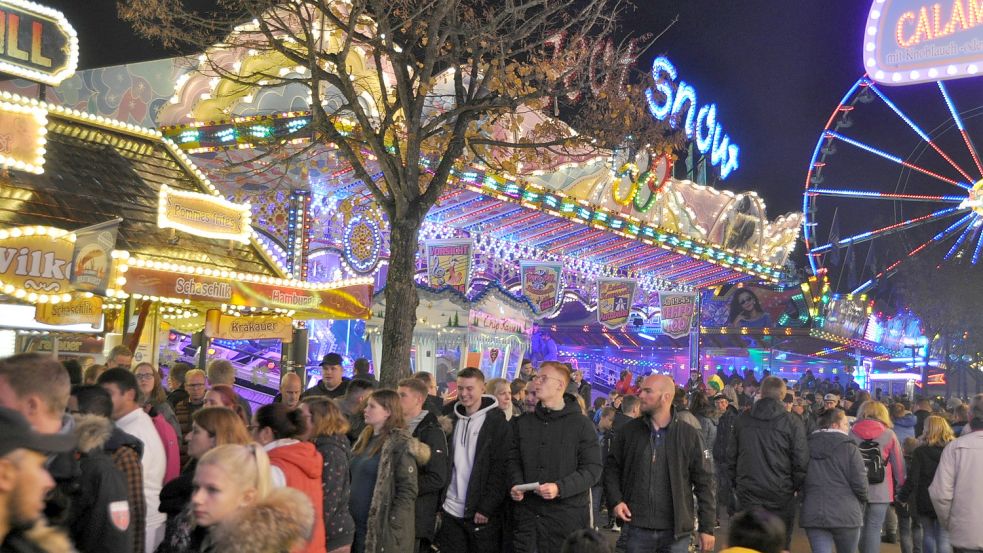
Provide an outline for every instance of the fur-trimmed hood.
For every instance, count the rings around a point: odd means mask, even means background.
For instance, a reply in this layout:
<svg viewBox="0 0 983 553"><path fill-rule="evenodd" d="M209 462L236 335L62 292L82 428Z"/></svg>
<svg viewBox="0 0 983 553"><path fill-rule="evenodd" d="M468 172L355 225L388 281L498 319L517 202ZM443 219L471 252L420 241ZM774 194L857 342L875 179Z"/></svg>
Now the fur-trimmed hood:
<svg viewBox="0 0 983 553"><path fill-rule="evenodd" d="M369 553L377 553L401 550L413 541L415 528L413 505L417 497L419 468L429 462L431 453L429 446L414 438L406 428L399 428L391 431L382 448L376 482L368 515L368 525L364 552ZM400 548L395 547L398 542Z"/></svg>
<svg viewBox="0 0 983 553"><path fill-rule="evenodd" d="M234 518L212 528L210 538L215 552L235 551L239 553L282 553L290 551L297 543L307 540L311 535L314 524L314 509L309 500L302 492L289 488L279 488L274 490L263 500L247 508L240 510Z"/></svg>
<svg viewBox="0 0 983 553"><path fill-rule="evenodd" d="M114 424L108 419L98 415L91 414L75 415L75 426L74 431L78 441L77 449L83 453L88 453L94 450L102 450L113 434Z"/></svg>
<svg viewBox="0 0 983 553"><path fill-rule="evenodd" d="M46 553L77 553L70 540L64 532L48 525L43 522L38 522L31 529L24 531L14 531L7 535L4 540L0 540L0 544L4 545L4 550L19 551L40 551Z"/></svg>
<svg viewBox="0 0 983 553"><path fill-rule="evenodd" d="M431 452L429 446L417 439L412 437L408 429L402 428L398 428L392 430L387 441L393 443L387 443L384 447L390 446L393 450L404 442L408 451L416 461L418 466L426 465L430 461Z"/></svg>
<svg viewBox="0 0 983 553"><path fill-rule="evenodd" d="M453 434L454 426L454 422L452 418L446 415L442 415L437 417L440 428L441 428L446 436L450 436Z"/></svg>

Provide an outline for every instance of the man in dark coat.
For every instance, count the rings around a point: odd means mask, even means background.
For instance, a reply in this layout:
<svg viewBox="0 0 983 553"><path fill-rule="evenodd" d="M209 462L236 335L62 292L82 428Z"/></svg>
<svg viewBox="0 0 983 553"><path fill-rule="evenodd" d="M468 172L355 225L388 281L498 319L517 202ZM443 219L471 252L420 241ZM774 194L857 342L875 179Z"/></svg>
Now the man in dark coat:
<svg viewBox="0 0 983 553"><path fill-rule="evenodd" d="M334 399L344 396L347 391L349 379L343 377L342 356L336 353L329 353L324 356L320 364L322 375L321 380L314 386L304 391L301 397L304 398L315 396L323 396Z"/></svg>
<svg viewBox="0 0 983 553"><path fill-rule="evenodd" d="M407 426L414 438L430 447L430 459L418 472L418 493L415 505L415 535L417 543L416 550L422 553L430 551L436 528L436 518L440 503L440 499L448 483L450 474L450 465L446 435L435 415L423 409L428 392L427 386L419 379L409 378L401 381L397 387L401 405Z"/></svg>
<svg viewBox="0 0 983 553"><path fill-rule="evenodd" d="M589 490L600 479L602 468L599 445L593 424L582 412L574 396L564 393L570 382L570 370L561 363L546 361L540 365L538 395L539 401L532 415L520 417L514 425L513 445L509 460L512 499L518 503L515 507L514 549L516 553L558 553L566 537L577 529L589 527L590 511ZM523 488L529 484L535 484L531 489Z"/></svg>
<svg viewBox="0 0 983 553"><path fill-rule="evenodd" d="M484 395L485 381L483 373L478 368L468 367L459 372L457 378L458 401L454 404L450 415L454 425L449 446L449 454L452 464L450 480L442 507L442 524L436 538L439 551L478 553L500 553L503 506L507 493L507 464L510 445L512 441L512 430L494 396Z"/></svg>
<svg viewBox="0 0 983 553"><path fill-rule="evenodd" d="M700 551L714 551L715 504L712 467L706 458L700 430L676 419L672 405L676 390L672 380L665 376L653 375L643 379L640 395L643 416L625 425L612 443L605 468L604 481L606 497L613 514L628 524L622 533L627 533L626 550L630 553L647 551L682 553L687 552L696 519L699 523ZM695 510L693 499L695 494L697 502Z"/></svg>
<svg viewBox="0 0 983 553"><path fill-rule="evenodd" d="M786 550L790 545L795 514L794 496L804 483L809 459L809 452L804 428L800 419L785 409L783 400L787 391L785 382L777 377L766 377L762 383L760 389L761 398L752 407L750 411L739 416L734 425L727 451L728 469L737 496L738 510L760 507L782 518L786 525Z"/></svg>
<svg viewBox="0 0 983 553"><path fill-rule="evenodd" d="M734 424L738 416L737 409L730 404L730 399L722 393L718 393L713 399L718 413L718 423L715 441L712 445L712 451L717 485L716 494L718 505L718 515L720 510L726 510L727 514L731 515L735 512L732 497L732 485L727 468L727 449Z"/></svg>

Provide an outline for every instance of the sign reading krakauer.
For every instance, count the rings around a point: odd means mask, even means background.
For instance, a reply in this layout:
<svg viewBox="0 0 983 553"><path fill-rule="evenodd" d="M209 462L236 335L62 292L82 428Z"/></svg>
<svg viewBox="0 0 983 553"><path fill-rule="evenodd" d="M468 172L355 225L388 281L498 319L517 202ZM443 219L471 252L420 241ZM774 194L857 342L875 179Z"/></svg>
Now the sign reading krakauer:
<svg viewBox="0 0 983 553"><path fill-rule="evenodd" d="M251 212L248 204L237 204L216 196L192 192L176 190L164 185L160 189L158 220L158 227L163 228L173 228L198 236L209 238L234 240L245 243L249 241L251 233Z"/></svg>
<svg viewBox="0 0 983 553"><path fill-rule="evenodd" d="M22 0L0 0L0 72L55 86L75 73L78 61L78 44L76 32L61 12L50 8Z"/></svg>
<svg viewBox="0 0 983 553"><path fill-rule="evenodd" d="M206 313L205 334L211 338L234 340L245 340L278 339L285 343L291 342L293 335L292 318L280 316L237 316L225 314L216 309L211 309Z"/></svg>
<svg viewBox="0 0 983 553"><path fill-rule="evenodd" d="M102 318L102 310L103 300L97 296L87 298L76 298L71 301L54 304L50 303L38 304L35 309L35 320L40 323L52 325L88 324L94 328L98 327Z"/></svg>

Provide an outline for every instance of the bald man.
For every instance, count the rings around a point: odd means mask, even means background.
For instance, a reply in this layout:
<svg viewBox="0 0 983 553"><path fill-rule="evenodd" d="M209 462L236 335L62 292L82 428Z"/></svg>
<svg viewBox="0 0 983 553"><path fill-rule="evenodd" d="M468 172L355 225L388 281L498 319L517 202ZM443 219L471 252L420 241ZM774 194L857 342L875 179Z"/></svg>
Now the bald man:
<svg viewBox="0 0 983 553"><path fill-rule="evenodd" d="M299 375L293 372L287 372L282 376L280 384L280 401L286 405L291 410L298 407L302 390L302 381Z"/></svg>
<svg viewBox="0 0 983 553"><path fill-rule="evenodd" d="M712 465L704 456L704 447L700 431L676 419L672 406L675 390L674 382L666 376L653 375L643 379L640 392L641 416L626 423L611 444L603 477L606 494L613 513L626 524L626 552L685 553L688 549L694 518L698 518L700 551L714 551L715 506ZM695 493L697 506L692 501Z"/></svg>

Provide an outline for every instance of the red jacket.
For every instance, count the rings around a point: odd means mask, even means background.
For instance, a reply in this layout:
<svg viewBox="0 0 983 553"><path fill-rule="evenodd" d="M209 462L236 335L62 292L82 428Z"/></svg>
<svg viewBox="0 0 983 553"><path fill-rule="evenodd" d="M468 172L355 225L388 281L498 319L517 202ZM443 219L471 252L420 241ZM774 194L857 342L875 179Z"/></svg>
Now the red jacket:
<svg viewBox="0 0 983 553"><path fill-rule="evenodd" d="M324 553L326 543L323 512L323 501L322 478L323 460L321 455L312 443L306 442L298 442L293 444L277 447L268 451L271 465L278 467L284 474L288 487L298 490L309 498L315 513L313 531L307 546L301 550L305 553Z"/></svg>
<svg viewBox="0 0 983 553"><path fill-rule="evenodd" d="M174 429L162 415L158 414L151 419L165 449L166 463L165 476L163 482L165 484L177 477L180 473L180 443Z"/></svg>
<svg viewBox="0 0 983 553"><path fill-rule="evenodd" d="M616 383L615 390L622 395L637 395L639 391L637 387L633 386L632 383L633 375L629 373L625 378L620 380Z"/></svg>

